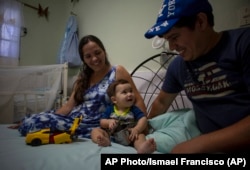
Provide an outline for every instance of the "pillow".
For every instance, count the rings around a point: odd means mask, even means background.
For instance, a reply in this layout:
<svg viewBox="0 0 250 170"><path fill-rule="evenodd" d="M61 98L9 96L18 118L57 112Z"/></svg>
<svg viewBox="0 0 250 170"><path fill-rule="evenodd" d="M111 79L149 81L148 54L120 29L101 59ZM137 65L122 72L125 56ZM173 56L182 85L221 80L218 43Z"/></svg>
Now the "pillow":
<svg viewBox="0 0 250 170"><path fill-rule="evenodd" d="M154 130L152 133L147 135L146 138L148 139L153 137L155 141L157 146L157 151L163 153L170 153L173 147L179 143L183 142L201 134L201 133L196 124L196 120L195 118L194 111L191 109L180 109L182 110L171 111L156 117L148 120L149 124L150 125L151 125Z"/></svg>
<svg viewBox="0 0 250 170"><path fill-rule="evenodd" d="M181 109L179 110L167 112L163 114L148 120L150 126L155 130L156 130L166 127L176 120L177 119L178 119L185 113L191 110L192 109Z"/></svg>

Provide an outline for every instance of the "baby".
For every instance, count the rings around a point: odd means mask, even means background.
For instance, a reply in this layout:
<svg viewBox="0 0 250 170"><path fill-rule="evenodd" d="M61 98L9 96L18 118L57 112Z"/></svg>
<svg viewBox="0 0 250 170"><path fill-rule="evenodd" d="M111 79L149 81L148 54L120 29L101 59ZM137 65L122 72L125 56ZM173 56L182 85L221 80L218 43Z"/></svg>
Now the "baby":
<svg viewBox="0 0 250 170"><path fill-rule="evenodd" d="M135 101L135 97L131 86L129 82L125 80L121 79L114 82L108 87L107 92L113 104L109 106L106 110L102 115L100 122L100 127L107 130L102 134L104 135L99 135L96 142L100 146L109 146L111 143L110 137L114 142L124 145L129 145L134 146L138 153L153 153L156 149L156 144L153 138L146 140L145 136L143 132L147 126L147 119L145 115L138 107L134 105Z"/></svg>

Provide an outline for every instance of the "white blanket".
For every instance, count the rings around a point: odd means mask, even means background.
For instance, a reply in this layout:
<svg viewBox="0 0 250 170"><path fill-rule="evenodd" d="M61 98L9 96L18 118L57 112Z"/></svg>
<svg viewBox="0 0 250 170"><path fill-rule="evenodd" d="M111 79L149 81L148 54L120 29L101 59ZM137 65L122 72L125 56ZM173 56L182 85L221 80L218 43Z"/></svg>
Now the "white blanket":
<svg viewBox="0 0 250 170"><path fill-rule="evenodd" d="M89 139L80 138L75 142L68 144L53 144L43 145L35 147L30 146L25 144L25 137L21 137L18 131L11 129L7 128L8 125L0 125L0 169L3 170L71 170L81 170L85 169L92 170L100 170L101 154L104 153L136 153L136 150L132 147L119 145L113 142L111 147L100 147Z"/></svg>
<svg viewBox="0 0 250 170"><path fill-rule="evenodd" d="M78 138L78 140L69 144L50 144L33 147L25 144L25 137L21 137L18 131L6 127L10 126L1 124L0 127L0 170L67 170L71 169L76 170L81 170L85 169L92 170L100 170L101 156L102 153L115 154L136 154L136 151L133 147L120 145L113 142L111 147L100 147L89 139L83 138ZM155 129L154 133L147 136L148 138L153 137L157 144L157 148L159 152L154 153L169 153L170 151L176 144L189 139L200 134L200 132L196 126L196 124L193 110L188 109L184 110L175 111L156 117L148 122Z"/></svg>

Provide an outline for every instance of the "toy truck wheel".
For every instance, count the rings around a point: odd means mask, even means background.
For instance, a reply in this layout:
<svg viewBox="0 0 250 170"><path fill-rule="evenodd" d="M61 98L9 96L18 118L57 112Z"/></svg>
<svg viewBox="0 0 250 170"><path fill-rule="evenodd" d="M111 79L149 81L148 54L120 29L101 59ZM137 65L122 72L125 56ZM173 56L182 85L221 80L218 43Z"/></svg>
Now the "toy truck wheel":
<svg viewBox="0 0 250 170"><path fill-rule="evenodd" d="M40 139L36 138L37 139L33 139L31 142L31 145L34 146L38 146L42 144L42 141Z"/></svg>

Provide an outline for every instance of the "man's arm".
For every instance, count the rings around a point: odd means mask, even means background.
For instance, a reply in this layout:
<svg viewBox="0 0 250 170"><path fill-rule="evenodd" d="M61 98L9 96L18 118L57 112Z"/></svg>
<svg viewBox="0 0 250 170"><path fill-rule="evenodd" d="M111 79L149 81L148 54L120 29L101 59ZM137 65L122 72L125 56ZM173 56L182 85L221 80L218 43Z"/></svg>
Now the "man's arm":
<svg viewBox="0 0 250 170"><path fill-rule="evenodd" d="M179 93L172 93L174 94L167 93L161 90L159 94L153 102L152 105L151 109L147 117L149 119L164 113L166 112L178 94Z"/></svg>

